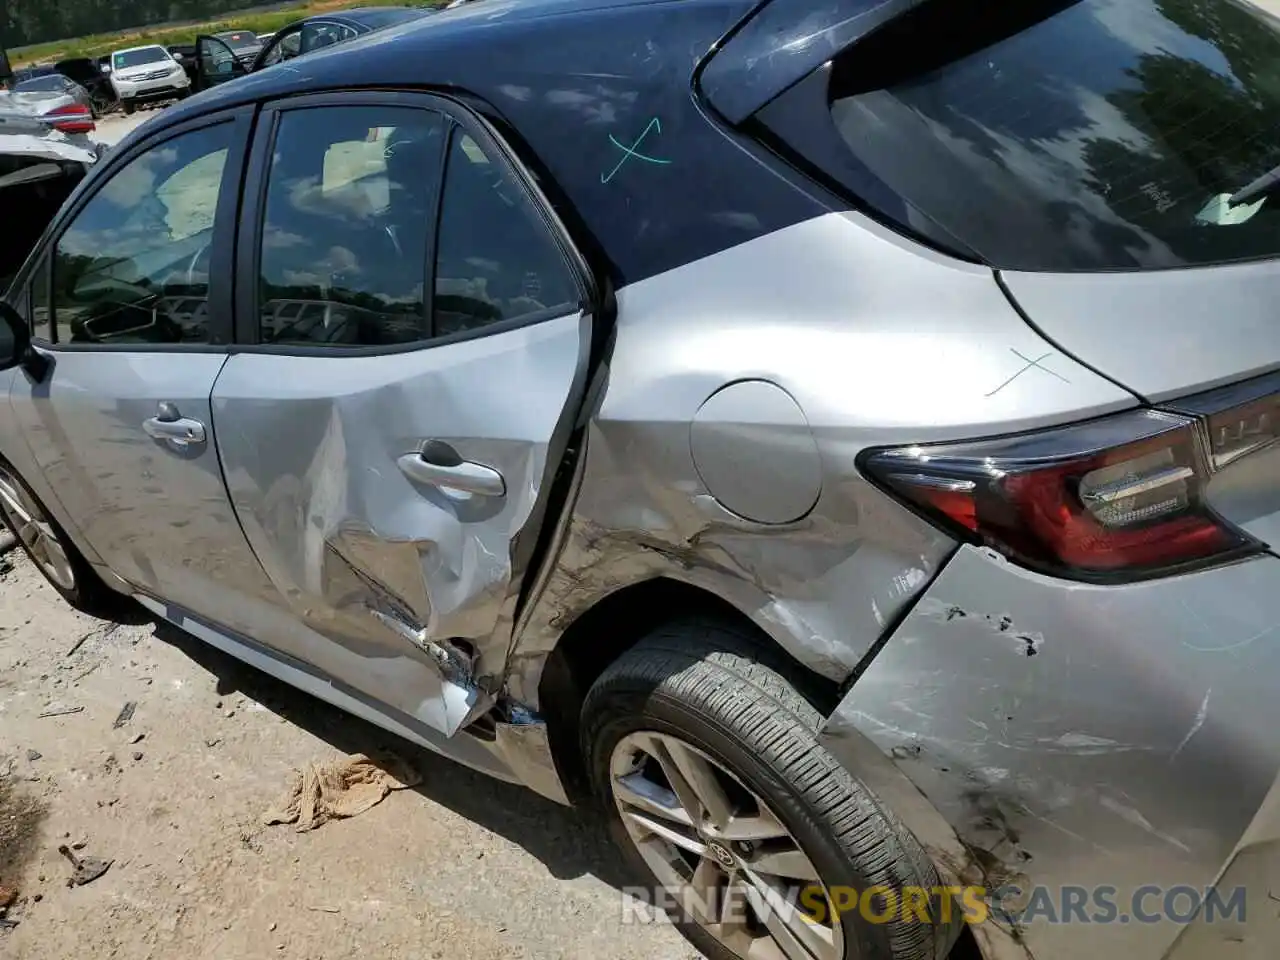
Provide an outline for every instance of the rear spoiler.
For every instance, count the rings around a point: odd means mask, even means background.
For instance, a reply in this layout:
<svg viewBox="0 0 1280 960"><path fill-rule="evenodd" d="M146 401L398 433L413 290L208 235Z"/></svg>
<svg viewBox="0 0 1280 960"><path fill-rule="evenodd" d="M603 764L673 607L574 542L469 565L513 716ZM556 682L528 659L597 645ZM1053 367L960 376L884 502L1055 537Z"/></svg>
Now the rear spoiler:
<svg viewBox="0 0 1280 960"><path fill-rule="evenodd" d="M925 31L931 37L953 37L956 28L946 18L960 16L991 30L986 42L993 42L1005 30L1042 20L1081 0L924 0L764 0L720 42L704 62L697 83L705 103L730 124L738 125L834 58L890 26ZM878 62L870 55L867 63L873 72L896 70L896 55ZM975 38L966 35L956 42L971 42Z"/></svg>
<svg viewBox="0 0 1280 960"><path fill-rule="evenodd" d="M816 4L811 0L764 0L721 44L704 64L698 83L705 102L730 124L739 124L800 80L850 46L929 0L824 0Z"/></svg>

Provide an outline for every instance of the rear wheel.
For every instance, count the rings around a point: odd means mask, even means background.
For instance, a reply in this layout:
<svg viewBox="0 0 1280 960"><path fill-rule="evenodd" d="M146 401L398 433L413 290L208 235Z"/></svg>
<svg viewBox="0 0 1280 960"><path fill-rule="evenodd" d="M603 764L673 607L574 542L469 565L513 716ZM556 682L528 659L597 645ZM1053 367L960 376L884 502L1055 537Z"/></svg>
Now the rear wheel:
<svg viewBox="0 0 1280 960"><path fill-rule="evenodd" d="M53 588L73 607L94 616L107 616L121 608L126 599L107 586L30 489L6 462L0 461L0 514L27 554Z"/></svg>
<svg viewBox="0 0 1280 960"><path fill-rule="evenodd" d="M941 960L959 933L958 910L942 910L934 892L941 882L932 863L913 836L816 739L823 717L787 677L790 669L748 635L719 624L685 623L663 628L640 643L605 671L590 691L583 712L583 745L596 788L605 804L614 838L633 865L657 885L653 890L686 937L712 960Z"/></svg>

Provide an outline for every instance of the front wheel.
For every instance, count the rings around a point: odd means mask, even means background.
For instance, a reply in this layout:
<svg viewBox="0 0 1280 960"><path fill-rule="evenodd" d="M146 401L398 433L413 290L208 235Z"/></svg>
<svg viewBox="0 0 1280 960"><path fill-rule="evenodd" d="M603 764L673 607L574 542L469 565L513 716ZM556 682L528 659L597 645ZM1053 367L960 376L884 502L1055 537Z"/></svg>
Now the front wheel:
<svg viewBox="0 0 1280 960"><path fill-rule="evenodd" d="M130 115L134 114L136 107L135 103L124 101L122 105L123 110L126 115Z"/></svg>
<svg viewBox="0 0 1280 960"><path fill-rule="evenodd" d="M26 553L54 589L74 608L94 616L108 616L118 611L125 601L123 596L107 587L65 532L23 480L4 462L0 460L0 514Z"/></svg>
<svg viewBox="0 0 1280 960"><path fill-rule="evenodd" d="M865 960L942 960L958 935L961 917L935 893L941 882L931 861L912 835L816 739L823 717L787 678L788 668L752 638L724 625L698 622L668 626L643 640L606 670L589 692L583 710L583 746L594 783L605 804L614 838L632 864L655 885L647 890L693 944L712 960Z"/></svg>

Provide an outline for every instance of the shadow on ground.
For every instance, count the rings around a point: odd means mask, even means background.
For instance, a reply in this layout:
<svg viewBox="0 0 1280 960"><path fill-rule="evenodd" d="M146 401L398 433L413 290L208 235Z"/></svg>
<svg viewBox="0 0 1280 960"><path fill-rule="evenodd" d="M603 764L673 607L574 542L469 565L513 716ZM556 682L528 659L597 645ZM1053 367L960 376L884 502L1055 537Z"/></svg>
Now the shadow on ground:
<svg viewBox="0 0 1280 960"><path fill-rule="evenodd" d="M46 810L38 799L23 792L20 785L10 780L7 760L0 756L0 891L7 885L15 888L24 868L37 852L40 829ZM4 914L5 903L0 902L0 917Z"/></svg>
<svg viewBox="0 0 1280 960"><path fill-rule="evenodd" d="M348 754L363 753L371 755L390 749L410 762L422 773L423 781L414 791L524 848L559 879L570 879L589 874L618 888L635 882L625 874L622 860L609 839L601 816L593 810L565 808L522 787L498 781L444 758L348 714L244 664L166 622L154 620L156 637L176 648L216 678L218 694L225 696L238 692Z"/></svg>

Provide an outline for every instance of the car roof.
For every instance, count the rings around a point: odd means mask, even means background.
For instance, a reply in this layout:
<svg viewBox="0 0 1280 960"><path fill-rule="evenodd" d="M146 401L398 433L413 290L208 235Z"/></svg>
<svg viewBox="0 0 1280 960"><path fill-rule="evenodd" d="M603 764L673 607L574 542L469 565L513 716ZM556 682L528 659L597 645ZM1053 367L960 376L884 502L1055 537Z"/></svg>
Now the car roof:
<svg viewBox="0 0 1280 960"><path fill-rule="evenodd" d="M369 15L389 10L417 10L426 13L436 12L430 8L418 8L401 5L389 5L387 6L370 6L338 10L328 14L317 14L308 19L326 18L331 19L342 19L359 20Z"/></svg>
<svg viewBox="0 0 1280 960"><path fill-rule="evenodd" d="M597 34L592 44L605 60L610 49L627 56L638 39L610 28L611 14L622 10L640 14L630 20L659 21L670 6L686 14L696 9L728 11L727 26L754 7L755 0L478 0L376 31L308 54L286 71L266 70L217 86L165 113L176 120L209 109L217 102L225 106L288 95L344 87L397 86L460 86L479 93L507 74L506 65L491 56L495 43L519 49L521 61L538 60L538 69L549 77L574 73L556 49L555 33L570 23ZM663 78L687 85L688 76ZM338 14L306 18L341 19Z"/></svg>
<svg viewBox="0 0 1280 960"><path fill-rule="evenodd" d="M808 185L799 185L738 142L704 109L693 88L696 68L756 5L757 0L479 0L351 39L213 87L171 107L132 134L115 149L127 156L132 143L211 113L310 94L342 94L356 90L421 90L455 97L458 92L496 128L537 179L572 232L619 287L783 228L826 209Z"/></svg>

